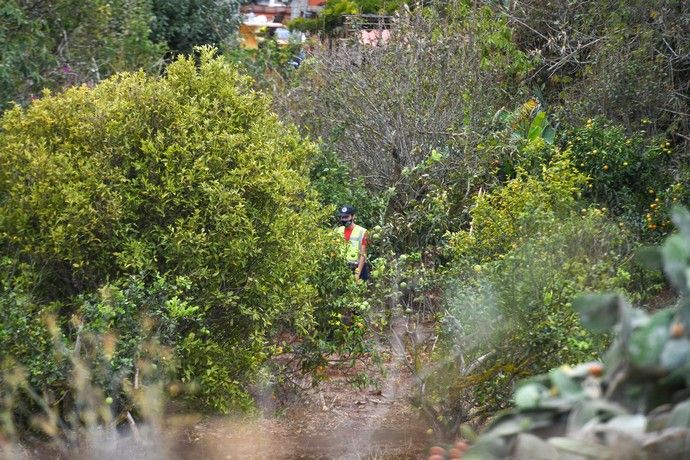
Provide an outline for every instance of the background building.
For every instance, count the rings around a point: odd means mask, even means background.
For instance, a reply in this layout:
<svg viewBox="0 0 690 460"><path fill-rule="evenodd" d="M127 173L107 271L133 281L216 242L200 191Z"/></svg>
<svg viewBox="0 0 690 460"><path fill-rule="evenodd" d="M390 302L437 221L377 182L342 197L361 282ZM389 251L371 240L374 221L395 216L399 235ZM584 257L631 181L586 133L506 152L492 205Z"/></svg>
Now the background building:
<svg viewBox="0 0 690 460"><path fill-rule="evenodd" d="M265 15L268 21L285 23L291 19L299 17L310 17L320 10L327 0L254 0L242 6L241 10L243 14L253 13L256 15Z"/></svg>

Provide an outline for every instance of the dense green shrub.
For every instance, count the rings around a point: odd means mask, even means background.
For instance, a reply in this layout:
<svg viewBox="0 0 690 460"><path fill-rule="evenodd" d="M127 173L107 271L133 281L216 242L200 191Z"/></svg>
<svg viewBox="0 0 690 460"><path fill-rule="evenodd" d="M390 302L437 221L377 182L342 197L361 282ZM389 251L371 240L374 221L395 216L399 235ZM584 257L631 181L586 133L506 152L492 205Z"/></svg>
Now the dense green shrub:
<svg viewBox="0 0 690 460"><path fill-rule="evenodd" d="M648 249L639 256L663 271L679 297L673 307L664 308L652 314L631 306L620 296L611 293L602 295L589 294L577 298L575 305L584 326L594 334L613 333L614 339L602 362L590 362L574 367L564 365L522 382L514 394L515 408L498 415L467 455L470 459L528 458L543 454L551 458L574 455L592 458L683 458L688 452L687 437L690 432L690 404L688 400L690 345L688 338L690 305L688 298L688 263L690 259L690 213L677 207L672 215L680 233L668 237L661 248Z"/></svg>
<svg viewBox="0 0 690 460"><path fill-rule="evenodd" d="M323 26L323 22L317 18L304 18L301 17L290 20L286 25L290 31L298 31L307 33L312 34L316 34L320 31Z"/></svg>
<svg viewBox="0 0 690 460"><path fill-rule="evenodd" d="M628 135L622 127L611 125L600 119L587 120L584 126L571 130L564 134L575 165L592 179L585 196L592 201L608 208L612 214L619 216L632 228L641 233L659 229L668 229L666 201L673 179L671 167L672 153L669 141L649 139L642 133Z"/></svg>
<svg viewBox="0 0 690 460"><path fill-rule="evenodd" d="M541 369L551 367L554 359L558 362L576 362L598 351L591 338L578 324L569 302L578 292L592 288L623 289L629 277L623 265L628 250L625 235L616 225L609 222L600 210L590 208L577 215L545 222L528 238L496 260L472 267L474 274L463 281L462 285L451 290L449 297L450 311L461 327L461 337L485 337L491 344L488 348L500 346L496 341L517 349L507 354L521 355L520 359L510 358L516 363L522 363L522 371L529 372L531 365ZM464 346L487 345L470 341ZM486 321L494 315L499 321Z"/></svg>
<svg viewBox="0 0 690 460"><path fill-rule="evenodd" d="M434 358L437 365L425 381L425 390L417 400L433 418L438 431L452 437L460 424L468 420L481 420L508 403L510 386L517 378L540 373L559 362L576 362L598 356L603 344L580 326L571 305L571 298L584 289L624 289L630 280L625 257L629 251L628 237L621 228L608 220L605 213L596 208L581 208L578 198L585 179L572 165L567 156L561 156L544 168L541 177L520 175L492 193L478 197L472 213L471 231L462 231L452 236L450 246L456 257L451 269L439 344Z"/></svg>
<svg viewBox="0 0 690 460"><path fill-rule="evenodd" d="M245 390L273 349L267 345L275 332L284 326L308 336L314 328L313 312L318 302L329 302L328 285L319 283L319 276L335 263L332 233L321 228L326 216L309 187L309 159L316 149L313 144L301 140L294 129L279 122L269 110L267 98L250 90L250 82L209 50L202 51L199 66L193 58L181 58L170 66L164 78L149 77L142 73L117 75L92 89L83 87L37 100L26 111L16 108L3 115L0 136L0 242L11 259L8 278L25 280L26 290L31 292L36 314L54 313L64 334L73 339L77 332L69 320L73 314L117 330L119 312L136 323L143 314L174 319L173 332L158 332L176 345L182 379L199 383L198 396L204 404L221 410L250 401ZM97 290L112 285L125 297L109 307L106 300L84 302ZM155 297L153 288L160 276L172 287L184 279L184 292ZM128 276L138 276L137 289L126 288ZM152 289L149 298L137 293Z"/></svg>
<svg viewBox="0 0 690 460"><path fill-rule="evenodd" d="M357 213L357 223L369 229L378 224L381 219L383 200L379 199L365 187L361 178L354 177L349 167L332 152L322 147L312 161L311 170L311 181L314 188L318 193L323 204L330 207L335 211L337 207L347 204L355 206Z"/></svg>
<svg viewBox="0 0 690 460"><path fill-rule="evenodd" d="M5 285L0 294L0 346L3 351L0 362L0 433L11 440L26 439L31 428L63 453L78 447L77 439L86 441L95 428L113 430L131 413L140 420L158 421L166 399L163 392L178 393L186 388L175 380L178 361L170 345L178 333L176 326L195 310L177 298L189 287L183 278L178 279L179 286L159 277L148 283L136 275L115 284L104 285L98 292L84 294L74 299L73 314L68 318L62 318L67 307L66 303L38 304L28 292L22 292L21 280L13 286ZM9 272L2 270L4 279Z"/></svg>
<svg viewBox="0 0 690 460"><path fill-rule="evenodd" d="M269 94L278 94L284 90L285 82L295 69L289 63L300 53L301 43L291 41L287 46L279 46L275 39L268 38L261 42L258 49L247 49L239 47L231 47L224 54L230 62L235 64L252 79L256 88Z"/></svg>
<svg viewBox="0 0 690 460"><path fill-rule="evenodd" d="M38 305L31 296L27 285L19 279L11 279L9 275L14 268L14 261L8 257L4 257L2 261L2 278L0 288L0 346L2 350L2 357L0 364L4 367L11 367L21 364L27 371L29 384L38 386L45 385L52 386L63 379L62 368L54 354L53 341L47 320L50 314L56 314L58 305Z"/></svg>
<svg viewBox="0 0 690 460"><path fill-rule="evenodd" d="M470 213L471 219L470 229L457 232L450 235L449 244L454 257L467 263L472 262L479 263L491 260L517 247L556 220L567 217L576 209L576 205L587 182L587 178L576 170L567 154L559 154L547 165L543 165L540 176L530 176L526 172L518 170L518 176L491 193L477 195L474 206Z"/></svg>
<svg viewBox="0 0 690 460"><path fill-rule="evenodd" d="M484 155L494 158L492 171L503 181L516 177L519 171L534 175L539 175L543 166L558 152L554 145L556 131L541 102L533 96L523 103L516 109L511 111L504 109L499 110L494 117L495 128L485 135L477 147Z"/></svg>
<svg viewBox="0 0 690 460"><path fill-rule="evenodd" d="M44 73L46 69L57 66L56 60L46 45L45 26L40 20L28 17L17 2L6 2L0 14L0 45L2 49L2 57L3 65L0 71L0 92L3 96L0 102L0 109L4 109L12 100L19 102L25 102L43 86L46 77Z"/></svg>
<svg viewBox="0 0 690 460"><path fill-rule="evenodd" d="M125 1L121 0L91 0L87 1L63 0L51 2L25 2L10 0L4 2L0 10L0 48L2 52L2 65L0 69L0 111L8 107L11 101L23 104L40 95L43 88L53 89L76 84L97 82L115 72L140 68L159 70L166 46L150 38L152 15L151 6L148 0Z"/></svg>
<svg viewBox="0 0 690 460"><path fill-rule="evenodd" d="M448 291L441 339L435 360L439 365L426 381L425 403L434 408L442 433L452 437L460 423L468 421L481 422L496 410L509 404L510 389L516 379L540 373L559 362L573 363L597 357L605 342L594 337L580 326L571 306L571 298L583 290L598 288L620 289L628 285L629 275L624 264L625 246L616 226L611 224L597 211L590 211L584 216L575 216L564 221L554 221L537 236L497 261L475 266L476 274L461 279Z"/></svg>
<svg viewBox="0 0 690 460"><path fill-rule="evenodd" d="M327 0L316 21L316 30L322 30L326 33L331 34L337 31L339 27L343 25L344 19L343 15L360 14L391 14L408 2L404 0ZM300 25L305 25L309 24L310 28L314 27L307 21L297 23Z"/></svg>
<svg viewBox="0 0 690 460"><path fill-rule="evenodd" d="M314 20L300 20L300 17L291 25L298 30L306 30L298 26L306 27L315 31L322 31L327 34L337 34L344 22L344 15L363 14L391 14L407 3L405 0L326 0L324 7L319 13L319 17Z"/></svg>
<svg viewBox="0 0 690 460"><path fill-rule="evenodd" d="M676 165L670 141L657 137L651 138L642 130L630 135L622 126L612 124L601 118L587 120L583 125L576 127L566 127L558 133L558 144L568 152L570 160L580 174L585 175L589 181L586 187L582 187L582 198L606 209L614 216L622 221L639 237L648 238L657 236L668 229L670 222L665 217L671 204L683 199L687 191L686 182ZM540 102L533 98L514 111L500 111L496 117L500 129L493 132L481 142L480 148L496 158L494 162L496 173L504 179L526 174L538 175L544 164L558 157L559 148L556 144L556 133Z"/></svg>
<svg viewBox="0 0 690 460"><path fill-rule="evenodd" d="M174 53L191 53L195 46L211 45L226 49L236 43L235 33L240 23L239 7L243 0L226 0L222 1L212 0L149 0L152 16L151 33L153 40L166 43L170 50Z"/></svg>
<svg viewBox="0 0 690 460"><path fill-rule="evenodd" d="M94 84L120 71L134 71L140 68L152 73L159 73L163 66L165 54L192 53L194 46L212 44L228 49L237 43L235 33L239 23L239 0L222 1L112 0L62 0L47 2L27 2L10 0L4 2L0 11L0 43L3 64L0 69L0 110L4 110L13 101L25 105L34 97L38 97L43 89L57 89L83 83Z"/></svg>

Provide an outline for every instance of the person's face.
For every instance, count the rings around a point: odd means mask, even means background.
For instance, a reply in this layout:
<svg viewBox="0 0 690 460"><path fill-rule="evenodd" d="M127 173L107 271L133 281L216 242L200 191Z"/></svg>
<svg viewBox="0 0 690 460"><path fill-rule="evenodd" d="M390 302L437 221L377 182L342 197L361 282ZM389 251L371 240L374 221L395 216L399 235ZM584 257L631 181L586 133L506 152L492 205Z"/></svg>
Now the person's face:
<svg viewBox="0 0 690 460"><path fill-rule="evenodd" d="M340 223L346 227L352 224L354 217L352 214L342 214L340 217Z"/></svg>

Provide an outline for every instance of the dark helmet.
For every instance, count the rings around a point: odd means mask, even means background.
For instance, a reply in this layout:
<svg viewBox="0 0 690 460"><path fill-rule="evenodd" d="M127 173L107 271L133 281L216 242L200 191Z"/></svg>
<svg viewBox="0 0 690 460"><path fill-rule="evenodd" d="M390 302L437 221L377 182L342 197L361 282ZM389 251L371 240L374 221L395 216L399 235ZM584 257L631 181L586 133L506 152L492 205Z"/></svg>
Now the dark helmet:
<svg viewBox="0 0 690 460"><path fill-rule="evenodd" d="M344 205L338 209L338 216L350 215L354 215L356 211L354 207L350 205Z"/></svg>

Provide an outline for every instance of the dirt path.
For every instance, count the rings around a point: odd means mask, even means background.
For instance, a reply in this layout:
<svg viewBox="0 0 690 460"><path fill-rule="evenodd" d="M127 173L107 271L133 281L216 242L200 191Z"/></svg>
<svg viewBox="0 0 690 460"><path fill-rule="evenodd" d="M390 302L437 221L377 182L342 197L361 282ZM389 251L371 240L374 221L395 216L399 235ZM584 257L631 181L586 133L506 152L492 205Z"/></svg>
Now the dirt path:
<svg viewBox="0 0 690 460"><path fill-rule="evenodd" d="M387 459L411 459L426 458L424 454L433 441L433 436L427 433L428 426L408 400L415 382L406 364L409 358L396 338L406 331L406 321L398 320L388 336L379 341L380 355L386 357L382 366L376 366L365 360L354 367L334 363L325 370L327 379L315 389L301 395L295 402L279 404L270 396L258 401L264 412L262 417L247 419L224 417L205 418L197 414L188 414L188 408L178 411L171 407L166 417L153 423L134 425L131 430L110 430L96 429L85 433L78 446L68 452L57 450L55 446L38 441L21 445L5 445L0 438L0 459L88 459L111 460L125 458L155 460L184 459ZM358 389L351 384L353 376L365 371L380 382L376 388Z"/></svg>
<svg viewBox="0 0 690 460"><path fill-rule="evenodd" d="M419 414L410 404L408 399L413 383L412 376L402 362L400 352L388 344L390 357L384 364L384 373L378 375L381 385L379 390L354 388L348 381L357 372L364 368L346 369L335 365L328 369L328 379L314 392L278 410L252 421L217 418L197 422L187 433L186 458L232 459L413 459L422 458L432 439L427 433L427 425ZM376 374L372 365L368 370Z"/></svg>

